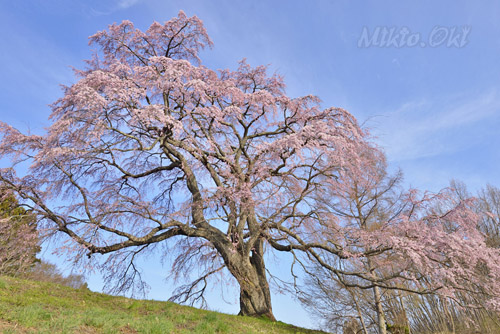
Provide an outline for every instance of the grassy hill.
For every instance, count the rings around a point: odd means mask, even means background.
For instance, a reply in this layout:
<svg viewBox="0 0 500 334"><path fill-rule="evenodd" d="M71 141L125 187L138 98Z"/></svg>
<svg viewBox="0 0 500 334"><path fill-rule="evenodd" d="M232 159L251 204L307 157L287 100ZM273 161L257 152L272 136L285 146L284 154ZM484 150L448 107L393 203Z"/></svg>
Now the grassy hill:
<svg viewBox="0 0 500 334"><path fill-rule="evenodd" d="M0 281L0 333L153 333L197 333L201 334L222 333L232 334L271 333L296 334L301 333L318 334L323 332L304 329L278 322L273 323L266 320L235 316L202 310L169 302L138 300L106 295L85 290L78 290L56 284L24 280L1 276Z"/></svg>

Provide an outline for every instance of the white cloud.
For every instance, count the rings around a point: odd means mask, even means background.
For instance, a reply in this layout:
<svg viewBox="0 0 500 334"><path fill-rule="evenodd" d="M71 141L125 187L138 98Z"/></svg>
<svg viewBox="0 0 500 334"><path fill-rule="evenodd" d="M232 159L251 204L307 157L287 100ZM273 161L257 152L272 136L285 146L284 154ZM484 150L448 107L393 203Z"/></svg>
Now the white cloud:
<svg viewBox="0 0 500 334"><path fill-rule="evenodd" d="M408 160L456 152L466 146L476 143L483 136L482 129L495 120L500 120L500 94L494 89L477 96L466 98L459 96L450 96L436 100L427 100L413 101L406 103L396 110L382 115L373 133L378 137L380 143L384 148L390 160L395 161Z"/></svg>
<svg viewBox="0 0 500 334"><path fill-rule="evenodd" d="M126 9L136 4L142 0L119 0L117 6L118 8L122 9Z"/></svg>
<svg viewBox="0 0 500 334"><path fill-rule="evenodd" d="M84 15L95 16L102 16L109 15L118 11L125 10L137 4L143 0L119 0L109 1L93 0L89 0L81 4L81 8L84 14Z"/></svg>

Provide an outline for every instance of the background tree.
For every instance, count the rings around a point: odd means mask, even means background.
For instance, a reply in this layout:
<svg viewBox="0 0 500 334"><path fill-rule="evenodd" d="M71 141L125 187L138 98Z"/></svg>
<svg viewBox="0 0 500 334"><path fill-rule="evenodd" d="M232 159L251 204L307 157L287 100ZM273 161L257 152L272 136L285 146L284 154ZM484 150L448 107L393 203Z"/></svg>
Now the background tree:
<svg viewBox="0 0 500 334"><path fill-rule="evenodd" d="M28 271L23 274L23 277L33 280L40 281L51 282L71 287L77 289L86 289L87 285L83 276L84 275L74 274L64 275L57 267L56 265L46 261L39 261L31 267Z"/></svg>
<svg viewBox="0 0 500 334"><path fill-rule="evenodd" d="M345 333L349 329L356 328L356 333L361 333L365 334L372 333L373 329L377 327L376 313L373 307L373 295L371 291L352 288L348 288L338 279L336 274L318 267L313 269L305 278L304 286L299 296L300 300L313 317L317 319L324 330L335 333Z"/></svg>
<svg viewBox="0 0 500 334"><path fill-rule="evenodd" d="M344 167L354 171L363 157L357 153L367 151L366 136L350 113L338 108L322 109L314 96L291 98L285 95L282 77L267 74L264 66L252 68L243 61L236 71L222 70L217 72L200 65L199 50L212 44L200 20L181 13L164 24L154 23L143 33L126 20L94 35L89 40L98 50L85 70L76 71L79 81L64 90L64 96L52 105L51 125L45 135L25 135L8 125L0 122L0 156L11 155L14 163L27 160L32 163L26 176L18 177L13 168L0 169L0 177L38 216L43 227L67 235L72 243L64 246L84 260L96 254L109 254L100 268L117 291L143 287L136 259L147 252L157 250L164 256L175 253L174 270L200 270L200 277L173 296L185 301L201 299L208 279L216 273L229 273L240 286L240 314L273 318L264 254L271 249L287 252L325 247L333 254L342 254L338 248L318 244L309 236L319 218L310 204L324 188L323 181L337 176Z"/></svg>
<svg viewBox="0 0 500 334"><path fill-rule="evenodd" d="M41 236L37 228L36 216L19 205L17 200L13 194L3 188L0 198L0 274L5 275L12 275L39 281L48 281L76 288L83 288L87 286L83 276L75 274L64 275L57 269L56 265L37 259L36 256L40 250Z"/></svg>
<svg viewBox="0 0 500 334"><path fill-rule="evenodd" d="M14 195L9 191L0 187L0 274L7 275L18 275L27 271L37 262L36 255L40 251L39 242L39 237L35 217L19 205Z"/></svg>
<svg viewBox="0 0 500 334"><path fill-rule="evenodd" d="M477 209L478 201L465 196L456 196L454 190L449 189L434 195L428 194L420 195L415 191L401 192L398 186L401 176L391 177L387 176L384 156L372 150L365 153L373 159L365 159L364 173L359 175L359 168L354 173L345 168L337 178L328 179L332 186L327 196L318 199L317 206L323 216L324 232L317 237L320 243L337 245L344 250L344 257L330 256L323 250L321 254L312 254L320 259L312 269L306 269L313 278L303 298L307 301L328 289L327 279L336 283L329 287L362 290L372 290L372 310L358 316L359 319L370 319L370 314L377 314L378 333L385 333L389 327L392 332L409 328L411 322L405 305L407 294L434 295L438 298L446 325L450 330L454 328L453 316L449 305L488 309L493 312L498 311L500 297L497 287L500 280L499 262L500 254L497 249L488 245L488 239L480 225L483 216ZM357 298L352 300L350 316L354 314L354 306L363 313L362 302ZM309 301L308 305L315 311L322 306Z"/></svg>
<svg viewBox="0 0 500 334"><path fill-rule="evenodd" d="M443 331L453 331L458 333L474 331L482 333L496 333L500 327L499 314L484 307L490 297L483 294L470 295L465 291L461 293L455 293L453 298L444 298L440 296L432 295L421 296L415 295L409 295L404 298L409 306L408 311L413 333L429 333ZM499 214L499 197L500 191L496 186L487 185L475 193L474 211L478 214L477 228L484 234L485 242L489 247L498 248ZM453 196L458 200L469 198L473 195L462 181L452 180L449 187L453 190ZM488 276L489 272L482 272L483 276Z"/></svg>

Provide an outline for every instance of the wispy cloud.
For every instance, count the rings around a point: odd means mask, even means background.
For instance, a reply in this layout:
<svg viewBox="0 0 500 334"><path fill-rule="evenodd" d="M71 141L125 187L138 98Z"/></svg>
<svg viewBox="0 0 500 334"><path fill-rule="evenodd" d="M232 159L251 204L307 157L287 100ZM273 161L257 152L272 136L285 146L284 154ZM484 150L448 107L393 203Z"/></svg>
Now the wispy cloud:
<svg viewBox="0 0 500 334"><path fill-rule="evenodd" d="M380 143L385 149L390 160L395 161L409 160L451 153L464 148L469 145L477 144L485 135L484 131L490 123L500 120L500 94L496 88L482 94L467 98L456 96L450 96L434 100L426 99L405 103L396 110L382 115L374 132Z"/></svg>
<svg viewBox="0 0 500 334"><path fill-rule="evenodd" d="M107 1L89 0L82 5L82 9L85 14L92 16L98 16L109 15L118 11L125 10L143 1L144 0L119 0Z"/></svg>
<svg viewBox="0 0 500 334"><path fill-rule="evenodd" d="M134 5L141 1L142 0L119 0L117 4L117 7L121 9L126 9L133 6Z"/></svg>

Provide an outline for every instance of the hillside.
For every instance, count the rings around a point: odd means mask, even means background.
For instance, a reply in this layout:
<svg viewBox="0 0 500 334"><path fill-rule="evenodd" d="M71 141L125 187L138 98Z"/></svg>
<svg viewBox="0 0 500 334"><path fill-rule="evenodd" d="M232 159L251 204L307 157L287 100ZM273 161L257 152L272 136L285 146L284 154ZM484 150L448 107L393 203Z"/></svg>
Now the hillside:
<svg viewBox="0 0 500 334"><path fill-rule="evenodd" d="M92 292L88 290L77 290L56 284L24 280L1 276L0 281L0 333L165 333L197 333L201 334L220 333L232 334L271 333L296 334L300 333L319 334L323 332L303 329L279 322L274 323L264 320L217 313L180 305L168 302L129 299Z"/></svg>

